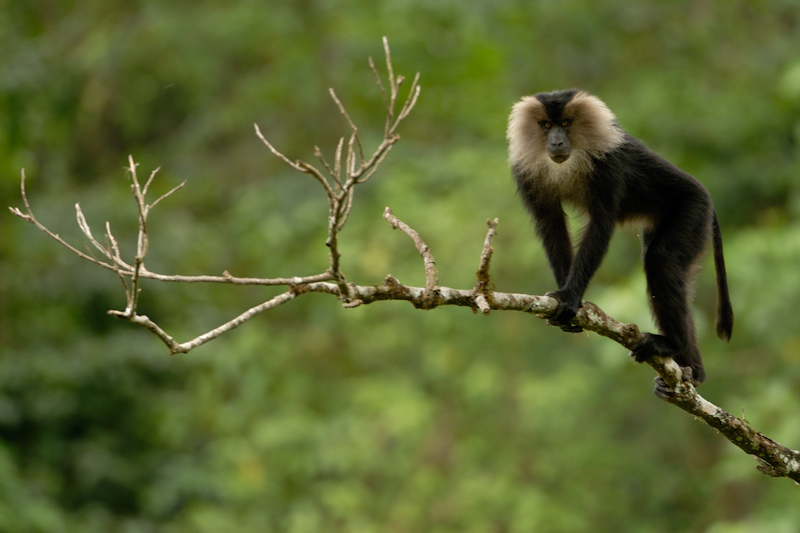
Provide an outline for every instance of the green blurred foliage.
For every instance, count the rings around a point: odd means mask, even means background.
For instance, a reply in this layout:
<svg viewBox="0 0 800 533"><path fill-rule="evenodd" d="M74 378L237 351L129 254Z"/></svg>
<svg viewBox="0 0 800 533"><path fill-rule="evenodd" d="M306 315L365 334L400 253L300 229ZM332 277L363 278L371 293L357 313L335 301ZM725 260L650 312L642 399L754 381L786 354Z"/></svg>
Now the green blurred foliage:
<svg viewBox="0 0 800 533"><path fill-rule="evenodd" d="M492 269L498 290L540 293L553 289L551 275L513 190L505 157L504 125L511 104L523 94L578 85L604 98L629 131L703 181L713 194L721 218L737 322L732 343L724 345L712 335L714 286L711 268L700 279L696 314L710 377L702 394L793 449L800 443L800 338L795 304L800 296L800 53L800 8L795 0L486 2L400 0L199 2L7 0L0 14L0 204L19 206L19 170L24 166L34 212L55 231L81 246L71 206L79 202L98 235L107 219L129 257L135 246L136 216L123 169L132 153L143 177L160 165L153 194L162 194L186 178L189 184L152 213L149 268L166 273L221 273L268 277L313 274L326 268L324 195L315 182L286 168L253 136L253 122L290 158L312 159L314 144L329 154L347 127L326 93L333 86L358 124L369 148L377 143L383 123L381 101L365 59L371 55L382 69L381 35L389 36L397 73L421 72L422 97L380 173L357 191L355 209L341 240L349 280L371 285L391 273L406 283L423 284L423 265L408 239L380 218L386 204L424 236L435 254L443 285L471 288L488 217L501 217ZM120 281L73 256L7 212L0 225L0 531L206 531L367 532L796 531L800 526L796 487L755 472L755 462L705 426L652 397L649 368L631 364L620 347L593 335L566 336L519 312L476 317L463 308L423 312L393 301L344 311L330 296L310 295L265 314L189 354L170 357L157 339L104 313L125 306ZM221 323L275 293L270 289L144 283L141 308L184 341ZM634 231L622 231L586 296L623 321L650 325Z"/></svg>

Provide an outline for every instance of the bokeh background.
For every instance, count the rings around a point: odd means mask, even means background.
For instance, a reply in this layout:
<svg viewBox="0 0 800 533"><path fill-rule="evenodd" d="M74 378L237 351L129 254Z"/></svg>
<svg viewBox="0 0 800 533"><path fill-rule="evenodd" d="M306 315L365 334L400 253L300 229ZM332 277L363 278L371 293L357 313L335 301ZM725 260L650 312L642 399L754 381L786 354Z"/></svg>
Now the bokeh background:
<svg viewBox="0 0 800 533"><path fill-rule="evenodd" d="M511 104L524 94L569 87L585 88L605 99L626 129L703 182L712 193L721 220L736 318L733 340L728 346L713 336L714 282L710 258L699 280L696 312L709 379L700 392L790 448L800 448L800 6L796 0L494 1L435 0L228 1L6 0L0 13L0 206L20 206L19 177L24 166L32 209L52 229L82 248L73 205L79 202L98 235L108 219L129 258L135 246L136 214L123 167L133 154L144 177L160 165L155 195L187 179L187 186L152 212L149 267L157 272L272 277L313 274L325 269L326 202L318 183L283 166L254 136L253 122L289 157L312 160L314 144L329 155L347 126L326 93L333 86L359 125L368 149L377 143L383 126L382 103L366 60L371 55L383 70L381 36L389 37L397 74L421 73L422 94L417 108L401 129L402 139L373 179L358 190L352 218L342 235L345 272L354 283L377 284L390 272L406 284L424 284L423 266L410 241L380 218L385 205L422 234L434 252L444 286L472 288L487 218L500 217L492 270L498 290L540 294L555 288L543 254L517 198L506 161L505 124ZM653 371L630 361L622 347L594 335L567 335L522 312L476 316L463 307L421 311L395 301L345 310L330 296L309 295L259 317L189 354L170 356L154 335L105 314L125 304L117 277L77 258L7 211L0 215L0 530L12 532L201 532L238 531L325 532L792 532L800 530L797 486L758 474L755 462L706 426L651 395ZM275 293L267 288L145 283L140 308L183 341L214 327ZM586 296L618 319L651 328L635 229L620 231Z"/></svg>

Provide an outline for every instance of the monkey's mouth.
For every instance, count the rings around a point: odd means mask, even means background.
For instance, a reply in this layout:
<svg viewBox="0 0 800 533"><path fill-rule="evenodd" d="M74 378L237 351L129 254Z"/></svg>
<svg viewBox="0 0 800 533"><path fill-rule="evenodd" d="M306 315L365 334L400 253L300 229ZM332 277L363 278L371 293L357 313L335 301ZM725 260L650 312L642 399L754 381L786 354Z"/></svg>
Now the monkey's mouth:
<svg viewBox="0 0 800 533"><path fill-rule="evenodd" d="M564 162L569 158L569 154L554 154L550 156L552 161L553 161L560 164Z"/></svg>

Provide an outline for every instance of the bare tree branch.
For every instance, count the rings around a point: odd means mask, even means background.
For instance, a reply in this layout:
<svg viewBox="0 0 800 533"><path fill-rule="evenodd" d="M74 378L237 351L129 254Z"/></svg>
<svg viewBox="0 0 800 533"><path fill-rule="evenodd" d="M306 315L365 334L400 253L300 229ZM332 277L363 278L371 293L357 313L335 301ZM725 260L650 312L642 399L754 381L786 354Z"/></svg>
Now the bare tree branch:
<svg viewBox="0 0 800 533"><path fill-rule="evenodd" d="M336 296L346 309L385 300L404 300L423 310L446 305L469 307L485 315L494 310L519 311L547 318L556 310L557 301L549 297L495 291L490 273L493 238L496 234L497 220L487 221L488 230L483 243L474 289L462 290L441 286L432 252L417 232L386 208L384 218L411 238L423 261L426 282L424 288L406 286L389 274L380 285L363 286L348 282L342 270L338 239L353 206L355 187L372 177L399 137L396 130L414 107L420 94L419 73L414 77L405 100L398 113L399 90L405 79L394 74L388 42L383 39L388 78L388 94L371 57L368 63L376 78L386 109L385 137L367 158L356 127L345 107L331 88L330 95L351 129L348 142L342 137L335 148L333 166L328 164L317 146L314 152L323 170L303 161L293 161L276 149L255 125L256 134L272 153L298 172L310 175L321 184L328 200L328 270L318 274L280 278L235 277L226 271L220 276L207 275L193 276L159 274L148 270L145 265L149 241L147 219L152 209L184 186L185 181L148 205L146 197L159 169L154 169L142 188L136 174L137 163L129 156L127 171L131 179L131 191L137 207L139 227L134 258L125 262L107 221L105 227L105 244L96 239L80 207L76 204L77 223L86 240L107 260L102 260L77 249L42 224L34 215L26 194L24 169L21 176L21 194L25 209L10 208L11 212L34 226L79 257L115 273L121 280L126 299L125 309L108 311L112 315L144 327L161 339L171 353L185 353L218 337L265 311L278 307L308 293L322 293ZM249 309L224 324L181 344L146 315L137 313L141 279L183 283L223 283L237 285L286 286L285 291ZM742 450L758 458L760 471L773 477L786 477L800 483L800 452L787 448L751 428L748 423L702 398L672 359L655 357L646 361L674 391L666 400L706 422ZM585 302L572 323L611 339L631 350L642 335L636 325L620 323L589 302Z"/></svg>
<svg viewBox="0 0 800 533"><path fill-rule="evenodd" d="M329 202L328 233L326 244L329 249L329 267L328 271L339 287L339 296L345 304L352 300L345 275L341 270L341 255L338 244L338 237L348 219L352 208L355 190L355 186L372 177L392 147L400 139L395 130L408 115L415 105L420 92L418 83L419 73L415 77L415 81L398 115L396 109L398 98L398 90L403 80L402 76L395 77L388 42L384 37L384 48L386 56L388 79L391 95L386 99L383 85L371 58L370 66L378 81L378 85L384 95L387 117L384 139L368 159L365 155L364 148L358 133L358 129L344 105L333 89L329 89L329 94L346 121L351 131L345 151L343 137L335 150L333 168L328 164L318 147L315 147L315 155L333 180L332 184L326 179L322 172L312 165L302 161L292 161L268 142L256 124L256 134L269 149L274 154L296 170L312 175L324 188Z"/></svg>
<svg viewBox="0 0 800 533"><path fill-rule="evenodd" d="M109 270L114 270L114 266L110 264L100 261L93 257L80 251L62 239L59 235L52 232L36 219L30 206L27 197L25 187L25 172L23 168L21 175L21 194L25 208L24 214L19 208L9 207L10 211L15 215L32 224L40 230L60 244L68 249L80 257Z"/></svg>

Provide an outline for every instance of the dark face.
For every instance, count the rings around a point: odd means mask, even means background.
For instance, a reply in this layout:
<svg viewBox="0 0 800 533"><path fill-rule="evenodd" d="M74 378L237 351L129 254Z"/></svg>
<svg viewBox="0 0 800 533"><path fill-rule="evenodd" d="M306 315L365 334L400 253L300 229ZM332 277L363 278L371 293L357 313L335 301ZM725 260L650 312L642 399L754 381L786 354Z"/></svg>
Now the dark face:
<svg viewBox="0 0 800 533"><path fill-rule="evenodd" d="M540 121L539 125L543 129L546 136L546 150L551 159L557 163L562 163L569 159L571 152L571 144L568 133L572 120L564 116L564 109L567 103L573 98L577 91L572 90L540 93L535 96L545 107L548 119Z"/></svg>
<svg viewBox="0 0 800 533"><path fill-rule="evenodd" d="M548 121L541 121L540 125L546 134L546 149L549 156L555 163L562 163L569 159L571 152L571 143L568 135L568 131L571 121L567 119L562 119L558 124Z"/></svg>

